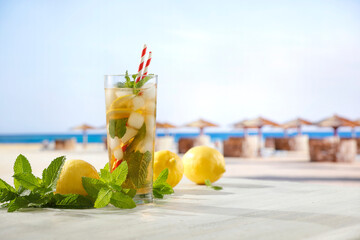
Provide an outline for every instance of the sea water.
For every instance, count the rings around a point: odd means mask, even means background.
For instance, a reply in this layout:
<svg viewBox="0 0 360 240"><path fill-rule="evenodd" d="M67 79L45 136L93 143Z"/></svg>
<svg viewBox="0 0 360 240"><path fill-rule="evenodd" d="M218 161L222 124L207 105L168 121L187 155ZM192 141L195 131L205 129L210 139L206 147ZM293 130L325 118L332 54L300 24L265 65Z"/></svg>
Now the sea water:
<svg viewBox="0 0 360 240"><path fill-rule="evenodd" d="M78 133L70 133L62 134L0 134L0 143L41 143L45 140L51 142L57 139L66 139L75 138L77 142L82 143L83 135ZM212 141L222 141L227 139L230 137L242 137L244 133L239 131L234 132L230 131L228 132L206 132L205 134L210 136ZM102 143L104 138L106 138L106 132L102 133L88 133L88 143ZM333 136L333 131L325 132L308 132L304 131L302 135L307 135L311 138L323 138ZM170 133L169 135L173 136L176 142L181 138L193 138L199 135L193 132L190 133ZM281 132L263 132L263 138L274 137L279 138L284 137L284 134ZM339 132L339 136L343 138L349 138L353 135L350 131L348 132ZM165 133L159 133L155 134L159 137L165 136ZM288 134L289 137L293 137L297 134L296 133ZM250 132L249 135L256 135L256 132ZM360 132L357 132L355 136L360 137Z"/></svg>

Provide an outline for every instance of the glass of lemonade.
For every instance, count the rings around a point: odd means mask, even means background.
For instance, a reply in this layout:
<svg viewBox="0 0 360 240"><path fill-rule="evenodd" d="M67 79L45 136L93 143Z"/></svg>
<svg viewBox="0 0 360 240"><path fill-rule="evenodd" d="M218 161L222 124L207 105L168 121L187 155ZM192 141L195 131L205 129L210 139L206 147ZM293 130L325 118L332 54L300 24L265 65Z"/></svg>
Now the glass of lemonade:
<svg viewBox="0 0 360 240"><path fill-rule="evenodd" d="M105 82L106 116L107 139L109 166L111 173L119 166L121 162L126 161L128 165L128 173L127 178L123 185L124 188L136 189L137 193L134 199L137 204L152 202L152 192L153 162L155 139L156 113L157 85L157 75L149 75L138 84L131 84L130 79L134 82L136 75L105 75Z"/></svg>

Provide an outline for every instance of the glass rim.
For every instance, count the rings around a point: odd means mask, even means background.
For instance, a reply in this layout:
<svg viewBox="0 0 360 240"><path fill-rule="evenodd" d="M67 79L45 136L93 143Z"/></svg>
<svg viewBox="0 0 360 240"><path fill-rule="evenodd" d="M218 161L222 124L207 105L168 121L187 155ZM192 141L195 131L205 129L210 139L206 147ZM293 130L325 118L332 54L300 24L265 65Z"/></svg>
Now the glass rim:
<svg viewBox="0 0 360 240"><path fill-rule="evenodd" d="M108 75L104 75L104 77L124 77L127 75L125 74L106 74ZM147 76L152 75L152 76L157 77L159 76L156 74L152 74L152 73L150 74L145 75ZM131 76L137 74L139 73L130 73L132 74L128 74L128 76Z"/></svg>
<svg viewBox="0 0 360 240"><path fill-rule="evenodd" d="M125 77L127 76L131 76L134 74L127 74L129 75L123 74L120 74L116 75L104 75L104 88L107 89L117 88L122 89L133 89L144 90L150 88L152 87L145 84L144 86L134 88L122 87L117 87L116 84L125 81ZM150 75L150 74L146 76L151 76L151 79L149 79L149 83L153 83L156 85L157 85L158 79L158 75L152 74L154 75Z"/></svg>

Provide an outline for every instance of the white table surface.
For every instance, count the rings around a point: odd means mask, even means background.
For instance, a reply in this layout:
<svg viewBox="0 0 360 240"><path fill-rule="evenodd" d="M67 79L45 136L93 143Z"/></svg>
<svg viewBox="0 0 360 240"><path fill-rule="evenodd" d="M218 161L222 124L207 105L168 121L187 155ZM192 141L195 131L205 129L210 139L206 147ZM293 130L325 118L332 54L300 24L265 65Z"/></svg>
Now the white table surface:
<svg viewBox="0 0 360 240"><path fill-rule="evenodd" d="M215 184L225 187L222 191L215 191L204 186L197 186L184 179L175 189L175 194L153 204L140 206L131 210L123 210L110 207L102 209L76 210L42 209L34 209L7 214L6 209L0 209L0 239L94 239L277 239L327 239L360 239L360 187L327 186L304 183L299 183L251 180L235 178L223 178Z"/></svg>

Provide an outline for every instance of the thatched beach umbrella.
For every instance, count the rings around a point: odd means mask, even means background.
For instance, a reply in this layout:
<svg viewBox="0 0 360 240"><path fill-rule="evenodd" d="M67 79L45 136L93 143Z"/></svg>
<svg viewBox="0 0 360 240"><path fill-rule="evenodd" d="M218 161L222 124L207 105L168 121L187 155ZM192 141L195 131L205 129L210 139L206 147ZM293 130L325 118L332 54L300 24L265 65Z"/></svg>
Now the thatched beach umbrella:
<svg viewBox="0 0 360 240"><path fill-rule="evenodd" d="M233 123L233 128L238 129L243 129L243 132L244 136L247 135L247 128L243 123L244 121L248 121L247 120L243 120L239 122L238 122L234 124Z"/></svg>
<svg viewBox="0 0 360 240"><path fill-rule="evenodd" d="M200 130L200 135L203 135L204 133L204 128L207 127L218 127L218 125L214 123L212 123L202 119L200 119L189 123L184 126L188 127L192 127L199 128Z"/></svg>
<svg viewBox="0 0 360 240"><path fill-rule="evenodd" d="M178 128L176 126L166 122L164 123L163 124L162 128L169 129L174 128Z"/></svg>
<svg viewBox="0 0 360 240"><path fill-rule="evenodd" d="M83 147L86 148L88 140L87 133L88 130L96 129L97 128L86 124L81 124L83 125L76 126L71 129L74 130L82 130L83 134Z"/></svg>
<svg viewBox="0 0 360 240"><path fill-rule="evenodd" d="M177 128L176 126L167 122L164 123L156 122L156 128L162 129L166 129L165 130L167 134L169 129Z"/></svg>
<svg viewBox="0 0 360 240"><path fill-rule="evenodd" d="M301 127L304 125L312 125L312 123L311 122L301 118L297 118L295 119L287 122L281 125L282 128L284 128L285 135L287 135L287 129L292 128L297 128L298 132L298 135L301 135Z"/></svg>
<svg viewBox="0 0 360 240"><path fill-rule="evenodd" d="M353 128L357 126L357 124L353 121L350 120L343 117L341 117L335 114L331 117L324 119L316 123L317 126L322 127L330 127L334 129L334 136L338 136L338 128L341 127L351 127Z"/></svg>
<svg viewBox="0 0 360 240"><path fill-rule="evenodd" d="M259 132L259 136L263 135L262 134L261 130L263 126L265 126L269 125L275 127L279 127L280 125L270 120L260 117L257 118L248 120L244 120L238 123L234 124L234 127L237 128L244 128L245 131L248 128L257 128Z"/></svg>
<svg viewBox="0 0 360 240"><path fill-rule="evenodd" d="M162 128L163 127L163 123L157 122L156 123L156 128Z"/></svg>

